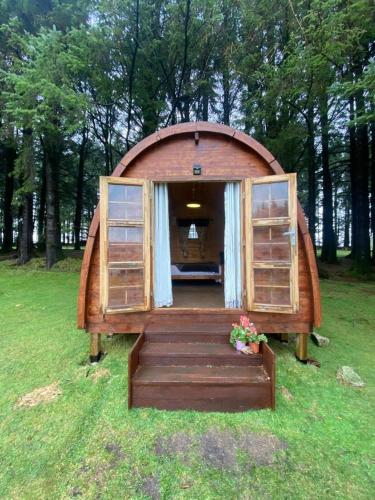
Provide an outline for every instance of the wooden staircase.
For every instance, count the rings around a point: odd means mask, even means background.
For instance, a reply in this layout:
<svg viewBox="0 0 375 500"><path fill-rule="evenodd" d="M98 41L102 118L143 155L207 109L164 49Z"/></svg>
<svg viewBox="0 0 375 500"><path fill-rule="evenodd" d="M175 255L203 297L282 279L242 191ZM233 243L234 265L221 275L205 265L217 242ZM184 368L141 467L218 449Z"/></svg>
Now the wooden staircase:
<svg viewBox="0 0 375 500"><path fill-rule="evenodd" d="M129 408L147 407L170 410L190 409L204 411L222 411L233 412L275 407L275 377L274 354L267 344L261 344L261 352L256 355L246 355L236 352L229 344L229 328L224 325L196 323L174 324L159 320L150 324L138 338L129 355Z"/></svg>

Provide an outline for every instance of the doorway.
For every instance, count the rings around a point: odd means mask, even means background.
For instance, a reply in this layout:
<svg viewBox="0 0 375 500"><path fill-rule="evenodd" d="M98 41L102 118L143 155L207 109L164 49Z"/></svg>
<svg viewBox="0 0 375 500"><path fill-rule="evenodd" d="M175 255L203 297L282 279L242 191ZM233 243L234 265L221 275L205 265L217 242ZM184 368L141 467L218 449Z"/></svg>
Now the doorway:
<svg viewBox="0 0 375 500"><path fill-rule="evenodd" d="M188 183L168 183L171 257L172 290L173 296L173 308L224 308L224 183L216 182L190 182Z"/></svg>

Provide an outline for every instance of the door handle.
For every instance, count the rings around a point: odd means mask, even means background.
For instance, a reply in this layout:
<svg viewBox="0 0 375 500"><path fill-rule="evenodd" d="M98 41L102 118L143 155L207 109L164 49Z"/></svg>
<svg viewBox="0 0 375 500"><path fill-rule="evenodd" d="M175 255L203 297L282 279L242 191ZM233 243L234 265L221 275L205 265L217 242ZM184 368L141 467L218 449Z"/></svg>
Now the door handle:
<svg viewBox="0 0 375 500"><path fill-rule="evenodd" d="M295 229L291 229L290 231L283 232L283 235L287 236L288 235L290 236L290 240L291 246L295 246L296 244L296 231Z"/></svg>

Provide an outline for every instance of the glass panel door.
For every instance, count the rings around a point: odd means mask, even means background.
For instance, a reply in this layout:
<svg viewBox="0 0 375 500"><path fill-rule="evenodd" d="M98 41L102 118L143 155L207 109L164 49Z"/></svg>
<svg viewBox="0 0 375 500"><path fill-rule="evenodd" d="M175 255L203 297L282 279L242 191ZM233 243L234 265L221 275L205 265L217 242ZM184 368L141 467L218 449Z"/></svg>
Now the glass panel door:
<svg viewBox="0 0 375 500"><path fill-rule="evenodd" d="M100 207L101 245L100 253L101 261L101 300L103 312L127 312L149 309L150 295L149 288L150 284L149 273L149 206L147 184L143 180L109 177L101 177L100 181L101 203Z"/></svg>
<svg viewBox="0 0 375 500"><path fill-rule="evenodd" d="M284 312L295 312L298 308L297 220L296 215L296 178L295 174L271 176L248 180L246 187L246 258L248 309L255 311Z"/></svg>

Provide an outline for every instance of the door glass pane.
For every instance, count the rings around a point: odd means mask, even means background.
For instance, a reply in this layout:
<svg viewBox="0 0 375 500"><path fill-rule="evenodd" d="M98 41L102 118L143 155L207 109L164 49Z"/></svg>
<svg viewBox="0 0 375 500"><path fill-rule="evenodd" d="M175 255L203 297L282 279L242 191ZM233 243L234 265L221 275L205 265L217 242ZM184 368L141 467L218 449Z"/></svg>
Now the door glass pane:
<svg viewBox="0 0 375 500"><path fill-rule="evenodd" d="M141 221L143 218L143 190L142 186L108 184L108 218L114 220L124 220Z"/></svg>
<svg viewBox="0 0 375 500"><path fill-rule="evenodd" d="M281 289L269 287L259 287L255 286L254 301L257 304L266 304L278 306L283 305L287 306L291 304L290 297L290 292L289 288L283 288Z"/></svg>
<svg viewBox="0 0 375 500"><path fill-rule="evenodd" d="M108 229L108 263L129 262L143 262L143 227L122 227L110 226Z"/></svg>
<svg viewBox="0 0 375 500"><path fill-rule="evenodd" d="M281 268L263 269L256 268L254 271L254 278L257 285L262 286L289 286L289 278L290 272L289 268Z"/></svg>
<svg viewBox="0 0 375 500"><path fill-rule="evenodd" d="M113 268L109 268L109 286L111 287L134 286L142 286L144 278L144 271L143 267L135 268L115 267Z"/></svg>
<svg viewBox="0 0 375 500"><path fill-rule="evenodd" d="M130 227L110 226L109 229L109 241L113 243L139 243L143 244L143 227Z"/></svg>
<svg viewBox="0 0 375 500"><path fill-rule="evenodd" d="M290 263L291 259L290 239L289 230L289 225L262 226L253 226L253 258L255 262L270 262L270 261Z"/></svg>
<svg viewBox="0 0 375 500"><path fill-rule="evenodd" d="M109 287L108 300L108 304L109 308L114 309L127 308L139 306L144 304L144 290L143 285L139 287L117 286L119 287Z"/></svg>
<svg viewBox="0 0 375 500"><path fill-rule="evenodd" d="M142 203L143 190L142 186L138 185L108 184L108 197L109 201L128 202L133 202Z"/></svg>
<svg viewBox="0 0 375 500"><path fill-rule="evenodd" d="M288 206L288 183L286 180L281 182L277 182L266 184L254 184L252 194L252 217L256 219L263 218L267 218L288 217L289 213Z"/></svg>
<svg viewBox="0 0 375 500"><path fill-rule="evenodd" d="M121 202L109 202L108 211L108 218L112 220L127 220L138 221L142 220L143 214L142 207L141 205L129 204Z"/></svg>
<svg viewBox="0 0 375 500"><path fill-rule="evenodd" d="M108 304L111 309L133 307L138 305L143 305L144 301L144 267L109 267L109 283Z"/></svg>
<svg viewBox="0 0 375 500"><path fill-rule="evenodd" d="M282 305L291 305L290 294L290 269L274 268L272 269L254 269L254 302L259 304Z"/></svg>

